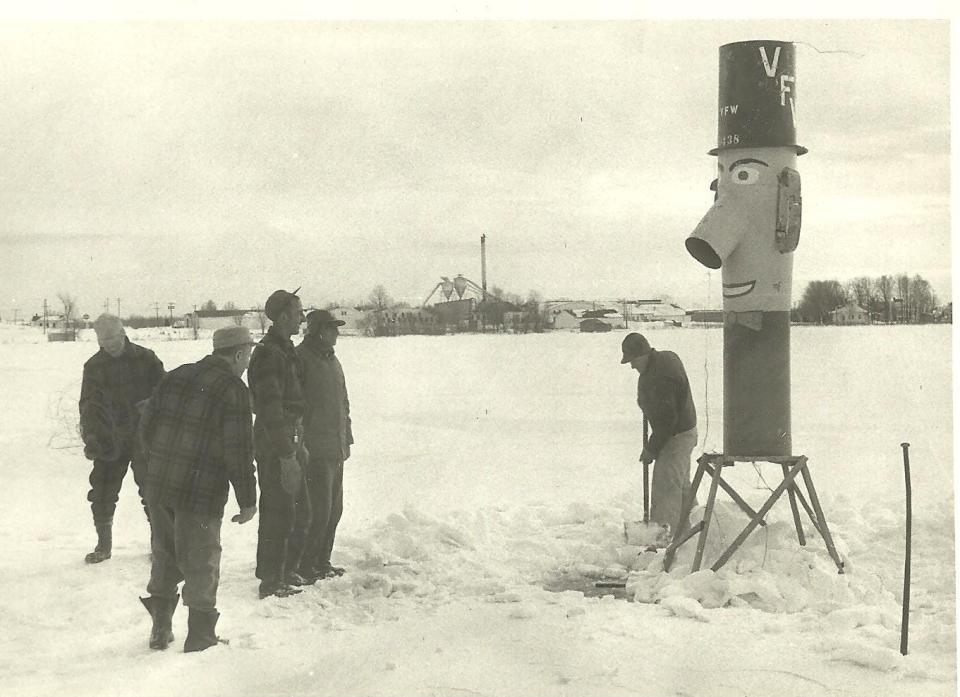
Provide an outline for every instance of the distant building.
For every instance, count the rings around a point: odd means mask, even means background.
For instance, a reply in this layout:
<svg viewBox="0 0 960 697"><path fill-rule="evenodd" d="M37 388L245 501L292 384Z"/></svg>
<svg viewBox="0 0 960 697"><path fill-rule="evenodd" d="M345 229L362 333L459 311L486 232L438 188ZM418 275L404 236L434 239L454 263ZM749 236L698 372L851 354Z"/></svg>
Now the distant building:
<svg viewBox="0 0 960 697"><path fill-rule="evenodd" d="M628 328L633 324L653 323L662 326L687 326L691 319L683 308L664 299L642 299L625 301L601 300L590 301L578 300L553 300L544 303L545 316L549 328L559 330L579 329L582 321L586 319L600 319L614 328Z"/></svg>
<svg viewBox="0 0 960 697"><path fill-rule="evenodd" d="M352 307L337 307L329 310L334 317L347 323L340 327L340 333L344 335L361 335L364 333L365 321L372 311L366 310L362 310Z"/></svg>
<svg viewBox="0 0 960 697"><path fill-rule="evenodd" d="M830 313L832 323L838 325L847 325L854 324L858 325L871 323L870 313L855 303L848 303L848 304L835 310Z"/></svg>

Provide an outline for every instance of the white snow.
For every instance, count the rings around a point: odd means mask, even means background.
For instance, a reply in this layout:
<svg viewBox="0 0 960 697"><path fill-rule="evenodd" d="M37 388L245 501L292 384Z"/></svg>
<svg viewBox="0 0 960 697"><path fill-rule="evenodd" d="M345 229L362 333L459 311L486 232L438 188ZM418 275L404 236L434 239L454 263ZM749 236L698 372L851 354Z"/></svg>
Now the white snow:
<svg viewBox="0 0 960 697"><path fill-rule="evenodd" d="M621 333L341 339L338 351L347 376L357 444L346 466L345 511L333 560L350 571L287 599L256 600L256 521L241 527L224 518L219 633L231 642L199 654L181 654L187 612L180 606L174 619L175 643L166 653L147 649L150 621L139 602L149 573L147 528L129 474L116 513L113 559L93 567L82 562L96 540L86 499L88 467L77 444L76 413L82 363L97 348L86 332L77 343L46 343L37 329L0 325L0 367L6 405L0 413L0 550L0 695L763 695L952 695L956 690L954 531L950 327L794 327L792 336L794 452L806 455L847 573L839 576L816 531L805 518L806 548L798 545L787 500L782 500L729 563L715 573L708 567L748 520L722 492L700 572L689 574L695 541L684 544L670 573L662 572L663 553L648 552L624 534L641 518L640 415L634 403L635 373L618 363ZM701 441L693 455L722 448L722 329L649 330L653 346L677 351L687 365L699 412ZM904 531L902 441L910 441L914 500L910 653L899 655ZM130 330L131 338L154 349L169 369L208 353L209 338L176 340L174 331ZM740 463L728 477L755 508L779 479L775 465ZM595 581L627 582L627 589L597 590Z"/></svg>

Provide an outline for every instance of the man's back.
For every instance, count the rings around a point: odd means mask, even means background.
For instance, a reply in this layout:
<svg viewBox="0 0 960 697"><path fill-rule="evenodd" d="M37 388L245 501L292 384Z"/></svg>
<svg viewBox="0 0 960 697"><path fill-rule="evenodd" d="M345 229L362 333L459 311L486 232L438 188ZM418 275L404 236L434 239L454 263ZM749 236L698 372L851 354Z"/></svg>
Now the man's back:
<svg viewBox="0 0 960 697"><path fill-rule="evenodd" d="M225 362L215 356L208 356L198 362L184 365L170 372L161 382L145 410L142 436L149 455L147 486L149 496L172 506L205 513L221 513L227 497L229 480L243 488L249 488L253 470L251 417L248 390L241 380L231 372Z"/></svg>

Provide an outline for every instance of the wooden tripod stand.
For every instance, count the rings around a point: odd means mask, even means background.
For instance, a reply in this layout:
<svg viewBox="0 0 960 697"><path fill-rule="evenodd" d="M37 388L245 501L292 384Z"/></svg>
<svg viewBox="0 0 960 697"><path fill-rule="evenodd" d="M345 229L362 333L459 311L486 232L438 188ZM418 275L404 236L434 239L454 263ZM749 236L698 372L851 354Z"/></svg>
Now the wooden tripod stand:
<svg viewBox="0 0 960 697"><path fill-rule="evenodd" d="M689 491L682 504L680 518L672 541L665 553L664 570L669 571L678 547L695 535L699 535L691 572L700 570L707 537L715 506L717 491L721 486L751 520L736 538L711 566L712 571L717 571L725 564L757 526L766 526L765 516L785 491L788 495L799 544L805 547L806 541L801 522L798 506L798 501L809 516L814 527L824 540L828 552L838 568L838 573L844 573L843 563L836 549L825 518L804 456L731 456L713 453L704 453L698 460L698 466ZM737 462L758 462L780 463L783 475L782 481L771 493L759 510L754 510L722 477L724 467L732 466ZM689 516L705 473L712 477L703 520L688 530ZM810 499L808 503L796 481L800 474Z"/></svg>

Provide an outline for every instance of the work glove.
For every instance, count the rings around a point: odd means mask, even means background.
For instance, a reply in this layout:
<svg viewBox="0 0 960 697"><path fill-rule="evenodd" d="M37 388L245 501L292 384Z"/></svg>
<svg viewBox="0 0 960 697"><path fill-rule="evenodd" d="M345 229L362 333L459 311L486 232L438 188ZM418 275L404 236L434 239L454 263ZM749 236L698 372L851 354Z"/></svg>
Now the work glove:
<svg viewBox="0 0 960 697"><path fill-rule="evenodd" d="M655 459L655 457L650 450L646 447L644 447L640 456L640 463L647 465L653 463Z"/></svg>
<svg viewBox="0 0 960 697"><path fill-rule="evenodd" d="M280 458L280 471L281 485L285 492L295 497L299 492L302 479L302 469L297 459L296 452L286 457Z"/></svg>
<svg viewBox="0 0 960 697"><path fill-rule="evenodd" d="M235 515L231 518L232 522L242 524L247 522L253 518L258 510L256 505L245 507L241 507L239 514Z"/></svg>

